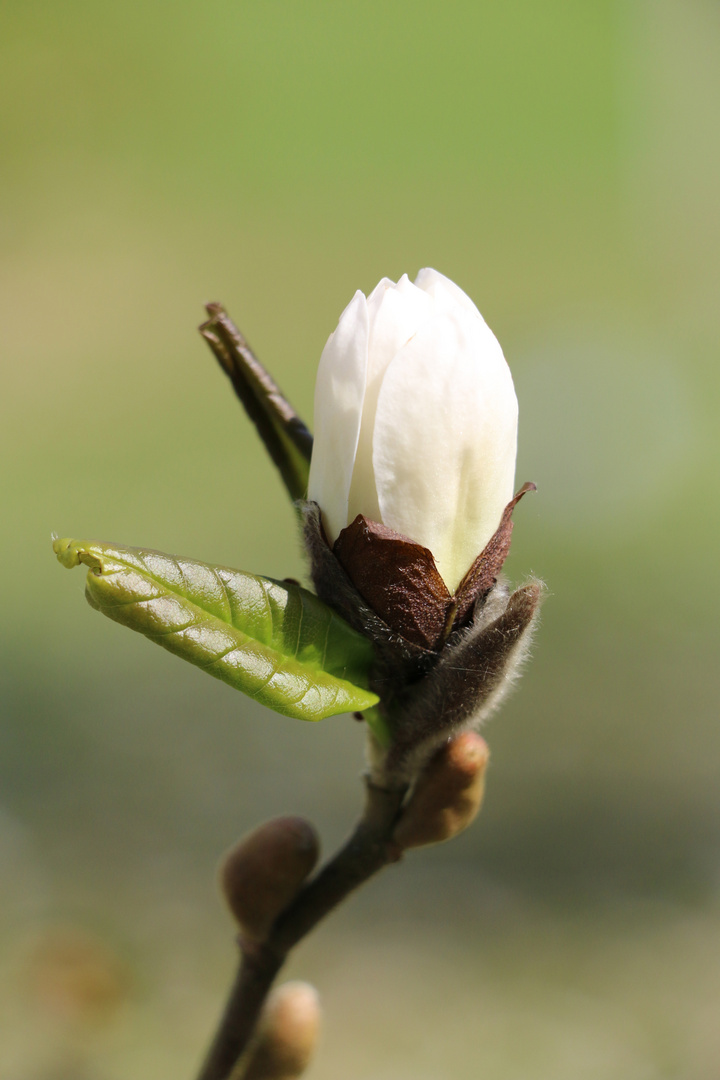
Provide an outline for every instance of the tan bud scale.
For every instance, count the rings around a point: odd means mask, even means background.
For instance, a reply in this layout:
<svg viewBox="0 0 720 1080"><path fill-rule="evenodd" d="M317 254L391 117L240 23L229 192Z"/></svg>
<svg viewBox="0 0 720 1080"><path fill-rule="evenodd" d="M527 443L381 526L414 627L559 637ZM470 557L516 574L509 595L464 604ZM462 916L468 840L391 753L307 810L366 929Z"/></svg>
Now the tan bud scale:
<svg viewBox="0 0 720 1080"><path fill-rule="evenodd" d="M293 899L316 864L319 856L319 840L314 827L302 818L289 816L276 818L263 824L243 838L229 851L221 866L220 875L222 891L243 935L252 941L261 941L265 939L278 915Z"/></svg>
<svg viewBox="0 0 720 1080"><path fill-rule="evenodd" d="M473 732L466 732L449 740L431 759L415 785L393 835L393 842L401 849L417 847L445 841L457 835L474 820L482 804L489 751L485 739Z"/></svg>
<svg viewBox="0 0 720 1080"><path fill-rule="evenodd" d="M303 982L290 982L278 988L270 994L260 1021L257 1040L243 1075L243 1080L294 1080L302 1075L309 1063L317 1041L320 1018L320 1008L317 994L313 987Z"/></svg>

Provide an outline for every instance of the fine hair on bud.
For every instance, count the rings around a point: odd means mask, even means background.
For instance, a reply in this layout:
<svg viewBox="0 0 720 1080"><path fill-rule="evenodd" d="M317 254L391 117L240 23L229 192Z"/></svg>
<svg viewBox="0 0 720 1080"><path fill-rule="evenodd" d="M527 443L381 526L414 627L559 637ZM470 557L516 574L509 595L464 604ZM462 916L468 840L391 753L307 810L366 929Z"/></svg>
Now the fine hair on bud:
<svg viewBox="0 0 720 1080"><path fill-rule="evenodd" d="M242 1075L244 1080L294 1080L306 1070L316 1046L320 1022L320 1007L317 993L311 985L303 982L289 982L272 991L266 1003L259 1024L258 1033Z"/></svg>
<svg viewBox="0 0 720 1080"><path fill-rule="evenodd" d="M393 740L388 752L380 754L370 742L368 757L372 781L381 786L390 779L411 781L424 769L426 760L449 739L463 732L476 730L498 706L516 681L531 642L533 629L544 588L541 582L533 579L509 595L506 583L501 579L492 589L469 626L450 639L429 674L408 689L401 708L392 715Z"/></svg>
<svg viewBox="0 0 720 1080"><path fill-rule="evenodd" d="M402 850L436 843L451 839L462 831L474 820L482 804L489 751L485 740L475 732L467 731L450 739L430 759L417 780L393 834L393 843Z"/></svg>
<svg viewBox="0 0 720 1080"><path fill-rule="evenodd" d="M277 917L293 899L317 863L319 855L319 838L312 824L300 817L281 816L264 823L240 840L225 856L220 869L220 881L222 892L243 936L249 940L257 942L264 941Z"/></svg>

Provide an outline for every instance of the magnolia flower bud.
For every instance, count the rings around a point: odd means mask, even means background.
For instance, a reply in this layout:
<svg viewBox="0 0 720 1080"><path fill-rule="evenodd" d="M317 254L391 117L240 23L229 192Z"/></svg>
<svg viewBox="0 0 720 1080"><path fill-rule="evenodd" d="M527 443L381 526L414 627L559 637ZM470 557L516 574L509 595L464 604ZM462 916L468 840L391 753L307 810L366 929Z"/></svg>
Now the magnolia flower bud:
<svg viewBox="0 0 720 1080"><path fill-rule="evenodd" d="M302 504L305 543L317 595L374 644L375 658L369 684L381 701L367 717L372 732L369 755L371 781L380 787L412 782L443 741L479 725L508 690L526 653L542 589L533 579L512 594L500 574L510 546L513 508L534 483L525 483L513 498L518 406L511 376L497 341L468 297L444 276L426 268L412 285L405 275L396 285L384 278L368 298L357 292L322 353L315 394L315 438L310 466L307 503ZM423 832L408 820L402 847L446 837L482 795L479 773L466 792L459 774L446 790L442 779L417 788L417 814L440 813L431 830ZM452 802L453 822L443 813L443 798Z"/></svg>
<svg viewBox="0 0 720 1080"><path fill-rule="evenodd" d="M510 372L498 342L470 298L450 280L432 269L423 269L413 285L405 274L396 284L384 278L367 298L359 290L343 313L321 356L315 395L315 438L310 469L308 499L319 504L329 544L360 514L429 549L446 587L452 594L495 533L513 493L517 435L517 402Z"/></svg>

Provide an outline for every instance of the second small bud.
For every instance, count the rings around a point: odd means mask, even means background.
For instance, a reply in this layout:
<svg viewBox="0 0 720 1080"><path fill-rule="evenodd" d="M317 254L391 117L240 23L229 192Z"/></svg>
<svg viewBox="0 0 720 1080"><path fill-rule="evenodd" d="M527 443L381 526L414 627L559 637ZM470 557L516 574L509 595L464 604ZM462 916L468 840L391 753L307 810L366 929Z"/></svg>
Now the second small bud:
<svg viewBox="0 0 720 1080"><path fill-rule="evenodd" d="M449 740L430 760L418 779L393 834L393 842L401 850L437 843L450 839L462 831L474 820L482 804L489 750L484 739L474 732L466 732Z"/></svg>
<svg viewBox="0 0 720 1080"><path fill-rule="evenodd" d="M274 990L268 997L259 1024L256 1039L244 1072L242 1080L296 1080L307 1068L316 1046L320 1021L320 1009L317 992L309 984L300 982L289 982Z"/></svg>
<svg viewBox="0 0 720 1080"><path fill-rule="evenodd" d="M228 852L220 868L220 882L223 894L243 936L250 941L260 942L265 940L279 914L290 904L317 863L319 855L319 841L315 828L301 817L283 816L265 823L244 837Z"/></svg>

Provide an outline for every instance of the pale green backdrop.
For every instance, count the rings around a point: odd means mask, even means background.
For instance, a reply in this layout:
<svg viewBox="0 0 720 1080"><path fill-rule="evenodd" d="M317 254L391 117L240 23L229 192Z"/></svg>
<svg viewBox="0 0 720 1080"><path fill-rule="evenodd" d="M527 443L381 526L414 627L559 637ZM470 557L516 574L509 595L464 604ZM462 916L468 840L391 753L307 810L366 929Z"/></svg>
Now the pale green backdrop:
<svg viewBox="0 0 720 1080"><path fill-rule="evenodd" d="M196 330L206 300L224 301L298 409L311 420L314 369L324 342L354 290L431 264L467 289L501 340L514 373L522 412L518 481L536 480L539 493L518 507L510 575L541 574L551 589L533 660L519 691L487 730L494 756L484 819L448 848L415 854L342 911L298 953L291 972L317 982L327 1007L327 1032L311 1080L603 1080L715 1080L720 1049L720 838L718 624L718 462L720 179L720 9L714 0L415 1L147 0L5 0L0 18L3 411L2 682L0 757L0 1075L9 1080L149 1080L192 1075L232 968L231 928L213 887L220 852L261 817L292 810L313 817L331 847L350 825L358 803L363 731L346 717L308 726L272 715L89 610L81 579L53 562L50 532L141 544L282 577L304 572L291 509L250 427Z"/></svg>

